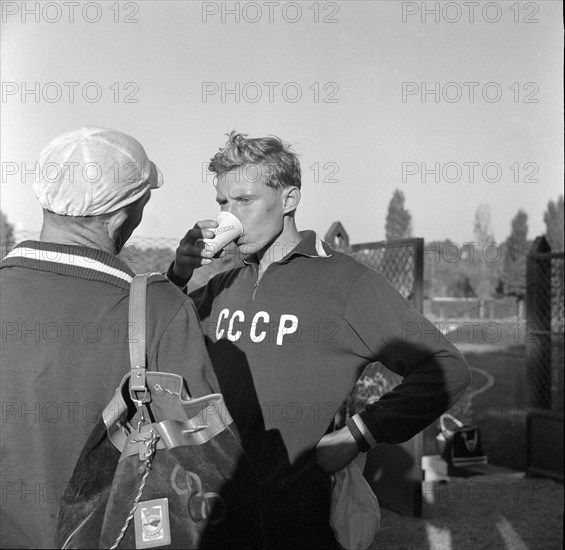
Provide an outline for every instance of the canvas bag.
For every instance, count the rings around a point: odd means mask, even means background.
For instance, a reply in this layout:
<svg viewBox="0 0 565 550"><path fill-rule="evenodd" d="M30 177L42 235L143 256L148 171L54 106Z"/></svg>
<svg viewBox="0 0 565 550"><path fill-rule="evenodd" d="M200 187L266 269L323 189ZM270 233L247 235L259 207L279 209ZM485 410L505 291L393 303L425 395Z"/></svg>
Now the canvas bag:
<svg viewBox="0 0 565 550"><path fill-rule="evenodd" d="M57 548L242 548L264 548L260 511L258 478L242 447L220 393L193 399L189 396L184 379L176 374L147 371L145 365L145 306L147 275L134 277L130 292L130 323L139 328L139 342L130 342L131 370L123 379L88 439L61 500L56 529Z"/></svg>
<svg viewBox="0 0 565 550"><path fill-rule="evenodd" d="M332 497L330 512L330 525L339 544L347 550L366 550L371 545L380 526L380 510L378 501L376 496L363 476L363 471L366 460L366 454L359 454L357 458L346 467L332 475L333 480Z"/></svg>
<svg viewBox="0 0 565 550"><path fill-rule="evenodd" d="M489 462L484 452L478 426L474 425L466 425L456 418L446 412L440 418L440 424L441 432L437 437L438 444L441 452L442 458L450 465L456 467L465 467L477 465L485 465ZM452 424L452 428L447 427L446 420Z"/></svg>

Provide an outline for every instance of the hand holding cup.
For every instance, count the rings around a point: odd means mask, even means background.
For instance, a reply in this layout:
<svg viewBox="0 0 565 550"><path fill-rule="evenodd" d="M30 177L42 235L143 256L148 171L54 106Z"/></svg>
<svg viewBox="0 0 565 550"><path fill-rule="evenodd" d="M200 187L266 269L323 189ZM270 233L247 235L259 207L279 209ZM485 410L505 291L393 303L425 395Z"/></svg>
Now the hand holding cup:
<svg viewBox="0 0 565 550"><path fill-rule="evenodd" d="M213 252L213 256L218 256L225 247L243 234L243 227L240 220L234 215L226 211L220 212L220 213L216 219L218 226L213 230L214 234L214 238L203 238L202 240L205 246L208 250Z"/></svg>
<svg viewBox="0 0 565 550"><path fill-rule="evenodd" d="M219 254L224 247L242 234L243 229L241 223L237 217L227 212L221 212L215 220L202 220L196 223L194 227L186 233L176 250L175 261L173 267L173 272L178 278L186 281L190 279L194 270L204 265L211 263L214 256Z"/></svg>

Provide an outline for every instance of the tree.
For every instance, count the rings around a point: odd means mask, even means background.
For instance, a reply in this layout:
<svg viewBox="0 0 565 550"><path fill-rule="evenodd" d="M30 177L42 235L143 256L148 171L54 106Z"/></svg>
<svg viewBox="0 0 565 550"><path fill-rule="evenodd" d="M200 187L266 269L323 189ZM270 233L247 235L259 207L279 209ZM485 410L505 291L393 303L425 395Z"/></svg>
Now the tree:
<svg viewBox="0 0 565 550"><path fill-rule="evenodd" d="M493 291L493 284L491 280L492 271L494 266L489 266L488 258L486 254L489 244L495 241L490 229L491 218L490 207L485 204L479 204L475 215L474 230L475 241L478 242L479 249L474 258L475 265L473 286L479 300L483 301L491 298Z"/></svg>
<svg viewBox="0 0 565 550"><path fill-rule="evenodd" d="M393 196L389 204L385 227L386 240L389 241L399 239L409 238L412 234L411 219L411 215L405 207L405 197L402 191L398 190L394 191Z"/></svg>
<svg viewBox="0 0 565 550"><path fill-rule="evenodd" d="M474 275L476 250L472 243L467 243L463 246L449 239L442 241L431 241L426 244L424 256L425 263L424 276L425 296L429 298L438 297L463 297L468 298L477 297L471 281Z"/></svg>
<svg viewBox="0 0 565 550"><path fill-rule="evenodd" d="M520 209L511 222L511 232L504 244L504 262L503 275L504 293L509 296L514 296L521 300L525 297L526 283L526 265L525 261L529 246L527 238L528 227L527 222L528 217L526 212Z"/></svg>
<svg viewBox="0 0 565 550"><path fill-rule="evenodd" d="M491 218L490 206L486 204L480 204L477 208L475 215L474 226L474 235L477 241L482 244L493 242L494 239L492 235L490 226Z"/></svg>
<svg viewBox="0 0 565 550"><path fill-rule="evenodd" d="M13 226L9 223L5 214L0 210L0 233L1 253L1 257L3 257L12 249L15 244Z"/></svg>
<svg viewBox="0 0 565 550"><path fill-rule="evenodd" d="M453 295L457 297L472 298L476 297L476 295L468 277L463 275L458 275L458 278L454 282L453 289L450 288L449 290Z"/></svg>
<svg viewBox="0 0 565 550"><path fill-rule="evenodd" d="M549 201L546 212L544 214L544 221L546 225L546 237L551 247L551 252L559 252L564 250L564 236L563 232L564 224L564 200L563 195L560 195L556 202ZM555 283L551 285L552 293L552 301L557 304L563 304L563 281L565 273L565 268L563 262L555 262L552 266L552 278ZM563 307L556 309L560 311L552 320L558 330L563 330Z"/></svg>
<svg viewBox="0 0 565 550"><path fill-rule="evenodd" d="M550 200L548 203L546 212L544 214L544 220L546 227L546 237L551 247L552 251L556 252L564 250L564 198L561 194L555 202Z"/></svg>

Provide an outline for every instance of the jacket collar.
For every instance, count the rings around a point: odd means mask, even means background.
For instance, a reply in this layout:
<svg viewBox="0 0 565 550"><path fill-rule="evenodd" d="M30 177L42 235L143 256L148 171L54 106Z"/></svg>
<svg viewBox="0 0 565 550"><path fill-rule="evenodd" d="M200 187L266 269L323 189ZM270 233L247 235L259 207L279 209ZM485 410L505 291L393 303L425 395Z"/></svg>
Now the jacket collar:
<svg viewBox="0 0 565 550"><path fill-rule="evenodd" d="M111 283L122 288L128 288L135 274L125 263L114 255L101 250L86 247L36 241L30 241L20 242L1 262L0 268L18 266L36 270L53 272L68 276Z"/></svg>

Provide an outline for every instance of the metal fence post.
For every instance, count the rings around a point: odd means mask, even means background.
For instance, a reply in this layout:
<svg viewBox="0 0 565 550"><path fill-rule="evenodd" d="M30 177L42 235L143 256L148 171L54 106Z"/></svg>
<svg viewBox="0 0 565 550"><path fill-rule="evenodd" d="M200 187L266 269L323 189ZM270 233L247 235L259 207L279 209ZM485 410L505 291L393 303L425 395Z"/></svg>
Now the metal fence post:
<svg viewBox="0 0 565 550"><path fill-rule="evenodd" d="M415 308L423 314L424 284L424 238L418 238L414 239L415 243L415 254L414 277L414 283L413 304Z"/></svg>
<svg viewBox="0 0 565 550"><path fill-rule="evenodd" d="M527 286L526 302L527 326L530 337L527 341L527 372L530 394L526 433L527 447L527 473L550 477L563 481L564 448L563 443L563 361L564 297L564 252L550 252L550 247L545 237L538 237L534 242L528 261L526 273Z"/></svg>
<svg viewBox="0 0 565 550"><path fill-rule="evenodd" d="M528 335L527 342L527 376L529 392L529 405L534 408L551 409L551 403L551 260L543 255L552 251L546 237L542 236L536 238L527 259L526 274L526 330Z"/></svg>

